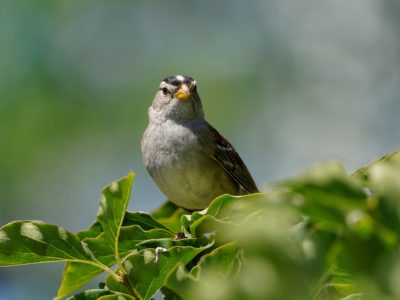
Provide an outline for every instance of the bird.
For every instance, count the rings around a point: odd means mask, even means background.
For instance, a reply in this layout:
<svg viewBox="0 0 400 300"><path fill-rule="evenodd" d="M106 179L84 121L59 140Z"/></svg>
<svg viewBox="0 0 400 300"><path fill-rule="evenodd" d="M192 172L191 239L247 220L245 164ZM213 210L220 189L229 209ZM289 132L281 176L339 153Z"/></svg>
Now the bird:
<svg viewBox="0 0 400 300"><path fill-rule="evenodd" d="M141 147L143 162L150 176L167 199L176 205L190 211L195 211L205 209L217 197L224 194L241 195L255 193L259 191L248 169L231 143L206 121L196 82L192 77L184 75L168 76L162 80L152 102L148 110L149 122L141 140Z"/></svg>

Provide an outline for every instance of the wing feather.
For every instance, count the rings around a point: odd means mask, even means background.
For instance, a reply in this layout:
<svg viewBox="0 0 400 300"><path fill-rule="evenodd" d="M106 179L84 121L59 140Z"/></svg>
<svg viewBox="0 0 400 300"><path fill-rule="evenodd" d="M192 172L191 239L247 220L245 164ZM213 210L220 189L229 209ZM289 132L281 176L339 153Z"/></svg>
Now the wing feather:
<svg viewBox="0 0 400 300"><path fill-rule="evenodd" d="M254 193L258 192L258 189L253 178L252 177L246 166L233 146L214 128L208 123L208 127L212 135L215 142L215 152L213 157L230 176L236 182L246 191L249 193Z"/></svg>

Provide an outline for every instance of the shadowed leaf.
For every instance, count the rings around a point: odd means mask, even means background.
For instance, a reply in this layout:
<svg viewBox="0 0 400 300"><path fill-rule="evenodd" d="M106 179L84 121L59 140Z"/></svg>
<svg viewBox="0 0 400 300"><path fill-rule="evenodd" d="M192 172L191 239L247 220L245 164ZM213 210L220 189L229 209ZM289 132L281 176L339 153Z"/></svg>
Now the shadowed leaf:
<svg viewBox="0 0 400 300"><path fill-rule="evenodd" d="M176 268L180 264L186 264L192 260L197 255L209 247L209 245L201 248L186 247L178 246L167 249L146 249L129 256L124 262L124 267L128 274L128 279L132 285L143 298L145 300L151 299L151 298L164 284L170 272Z"/></svg>

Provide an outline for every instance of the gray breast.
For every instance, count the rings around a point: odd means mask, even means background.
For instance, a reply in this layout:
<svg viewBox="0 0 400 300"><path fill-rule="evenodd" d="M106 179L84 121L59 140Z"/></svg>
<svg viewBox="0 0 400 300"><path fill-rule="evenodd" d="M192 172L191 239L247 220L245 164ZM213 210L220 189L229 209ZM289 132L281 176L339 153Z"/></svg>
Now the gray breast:
<svg viewBox="0 0 400 300"><path fill-rule="evenodd" d="M150 124L145 133L142 143L142 150L144 163L149 173L162 192L166 195L169 200L180 206L190 209L200 209L204 208L217 196L225 193L229 193L233 194L237 193L237 187L230 177L226 174L216 161L215 162L202 146L199 139L202 130L206 130L206 127L202 128L202 124L190 127L175 123L171 121L167 121L166 123Z"/></svg>

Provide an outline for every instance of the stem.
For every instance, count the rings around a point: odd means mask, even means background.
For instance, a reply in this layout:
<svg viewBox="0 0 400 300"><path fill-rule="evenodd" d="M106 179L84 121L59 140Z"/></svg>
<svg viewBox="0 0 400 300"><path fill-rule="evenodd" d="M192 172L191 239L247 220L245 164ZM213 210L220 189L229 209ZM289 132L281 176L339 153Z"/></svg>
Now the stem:
<svg viewBox="0 0 400 300"><path fill-rule="evenodd" d="M125 202L124 200L123 214L119 222L115 236L114 241L114 252L118 268L122 274L126 274L125 273L121 260L119 252L119 237L124 217L126 213L127 208L131 194L133 180L130 180L129 184L127 198ZM135 173L130 172L128 176L133 176L132 178L134 178L134 174Z"/></svg>
<svg viewBox="0 0 400 300"><path fill-rule="evenodd" d="M127 275L124 270L124 273L122 275L122 281L124 285L128 288L130 292L134 297L134 298L138 300L142 300L142 298L138 293L136 290L131 284L128 278L127 279Z"/></svg>
<svg viewBox="0 0 400 300"><path fill-rule="evenodd" d="M105 265L104 265L100 263L90 261L73 259L74 260L67 260L67 262L71 262L80 263L91 265L101 269L109 274L116 282L120 282L124 284L127 287L134 298L138 300L142 300L143 299L136 290L131 284L127 277L126 271L124 269L120 261L120 265L119 268L120 276L119 276L111 269Z"/></svg>
<svg viewBox="0 0 400 300"><path fill-rule="evenodd" d="M91 265L101 269L106 272L117 282L122 282L127 287L134 298L138 300L142 300L143 299L136 290L131 284L127 277L126 271L124 269L121 263L120 264L119 268L120 276L119 276L111 269L105 265L95 262L84 260L80 260L75 259L71 260L67 260L67 262L71 262L80 263Z"/></svg>
<svg viewBox="0 0 400 300"><path fill-rule="evenodd" d="M115 248L115 257L117 262L118 268L119 269L121 273L125 274L125 271L122 264L119 253L119 247L118 243L119 239L119 231L118 229L118 234L116 238L115 239L114 250Z"/></svg>

